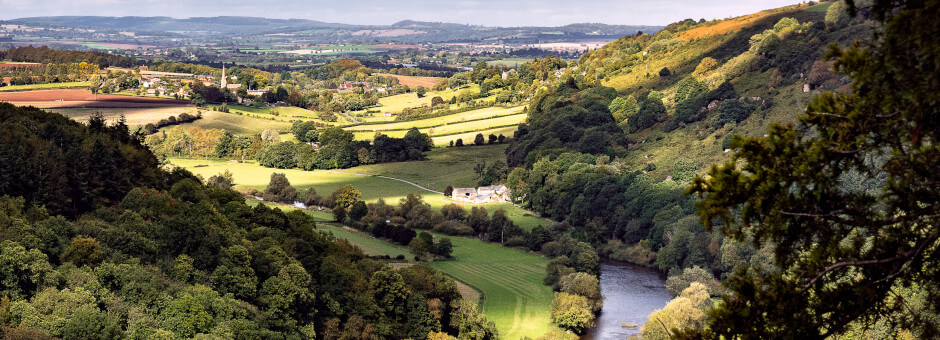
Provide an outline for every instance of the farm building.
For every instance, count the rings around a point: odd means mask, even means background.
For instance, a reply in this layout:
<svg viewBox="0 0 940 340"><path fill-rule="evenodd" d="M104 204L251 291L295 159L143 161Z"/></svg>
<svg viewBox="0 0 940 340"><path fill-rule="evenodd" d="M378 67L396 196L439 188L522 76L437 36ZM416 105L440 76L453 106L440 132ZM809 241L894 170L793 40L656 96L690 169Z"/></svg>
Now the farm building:
<svg viewBox="0 0 940 340"><path fill-rule="evenodd" d="M510 191L505 185L495 185L493 186L489 186L477 188L455 188L452 194L452 197L455 201L475 204L497 202L505 202L510 201Z"/></svg>

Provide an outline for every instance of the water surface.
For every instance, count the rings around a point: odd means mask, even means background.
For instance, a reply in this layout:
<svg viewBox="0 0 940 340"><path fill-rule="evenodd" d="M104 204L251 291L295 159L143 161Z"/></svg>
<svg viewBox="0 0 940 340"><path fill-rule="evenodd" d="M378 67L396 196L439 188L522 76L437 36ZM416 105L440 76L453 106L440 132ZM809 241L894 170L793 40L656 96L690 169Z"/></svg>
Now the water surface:
<svg viewBox="0 0 940 340"><path fill-rule="evenodd" d="M602 261L601 267L600 283L604 300L603 308L596 321L596 327L581 338L590 340L611 339L625 339L630 336L639 334L639 329L648 319L648 315L655 310L663 308L672 298L665 288L665 281L663 275L656 270L632 264L609 261ZM636 324L638 327L622 327L623 324Z"/></svg>

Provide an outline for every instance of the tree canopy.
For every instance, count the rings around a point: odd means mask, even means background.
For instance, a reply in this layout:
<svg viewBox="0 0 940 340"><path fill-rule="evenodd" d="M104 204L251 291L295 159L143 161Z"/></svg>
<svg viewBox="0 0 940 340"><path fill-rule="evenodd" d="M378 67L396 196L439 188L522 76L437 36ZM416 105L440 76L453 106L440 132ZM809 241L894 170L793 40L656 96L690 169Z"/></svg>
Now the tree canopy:
<svg viewBox="0 0 940 340"><path fill-rule="evenodd" d="M894 326L909 329L920 338L938 337L937 304L940 296L938 252L940 233L940 152L938 123L940 82L938 1L875 1L869 9L880 26L873 42L857 43L845 50L833 48L827 57L835 60L835 70L853 79L850 93L824 93L813 100L797 125L773 125L767 136L733 141L734 159L712 169L706 177L696 179L690 191L703 197L698 206L703 223L741 241L752 235L754 243L771 244L777 271L752 267L739 270L727 280L732 292L712 313L708 336L821 338L845 331L850 322L870 323L885 318ZM932 307L914 308L920 298ZM849 0L850 13L855 14L856 5Z"/></svg>

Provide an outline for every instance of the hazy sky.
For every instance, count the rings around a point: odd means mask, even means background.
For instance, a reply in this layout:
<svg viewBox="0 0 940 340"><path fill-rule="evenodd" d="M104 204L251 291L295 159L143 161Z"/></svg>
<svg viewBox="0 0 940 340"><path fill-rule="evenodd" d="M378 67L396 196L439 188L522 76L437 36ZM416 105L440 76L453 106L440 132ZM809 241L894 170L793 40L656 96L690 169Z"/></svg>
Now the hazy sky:
<svg viewBox="0 0 940 340"><path fill-rule="evenodd" d="M468 0L464 1L430 0L405 1L387 0L303 1L289 0L62 0L0 0L0 20L37 16L72 15L127 16L167 16L180 18L223 15L307 19L328 22L356 24L388 24L406 19L497 26L554 26L572 23L593 22L612 24L665 24L688 18L716 19L752 13L757 11L802 2L791 0L583 0Z"/></svg>

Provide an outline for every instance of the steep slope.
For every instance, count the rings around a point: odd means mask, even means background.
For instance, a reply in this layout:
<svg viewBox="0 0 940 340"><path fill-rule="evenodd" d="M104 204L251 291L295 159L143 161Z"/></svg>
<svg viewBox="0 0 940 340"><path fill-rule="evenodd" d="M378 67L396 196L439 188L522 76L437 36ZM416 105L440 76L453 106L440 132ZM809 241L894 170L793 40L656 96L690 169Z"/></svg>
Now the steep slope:
<svg viewBox="0 0 940 340"><path fill-rule="evenodd" d="M528 118L507 149L507 164L514 168L506 180L515 197L525 207L566 224L561 229L570 231L573 237L596 246L607 256L653 266L667 272L699 266L721 278L743 263L758 266L770 262L770 254L746 244L728 243L721 233L707 233L695 215L692 198L683 194L692 178L731 156L726 151L733 135L762 136L771 123L794 123L812 97L822 90L844 90L848 80L832 75L831 64L822 60L829 44L846 45L871 33L863 16L850 20L843 11L826 13L832 3L796 5L710 23L687 20L670 25L654 35L628 36L583 56L576 64L556 73L556 82L538 85L528 103Z"/></svg>

